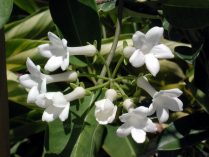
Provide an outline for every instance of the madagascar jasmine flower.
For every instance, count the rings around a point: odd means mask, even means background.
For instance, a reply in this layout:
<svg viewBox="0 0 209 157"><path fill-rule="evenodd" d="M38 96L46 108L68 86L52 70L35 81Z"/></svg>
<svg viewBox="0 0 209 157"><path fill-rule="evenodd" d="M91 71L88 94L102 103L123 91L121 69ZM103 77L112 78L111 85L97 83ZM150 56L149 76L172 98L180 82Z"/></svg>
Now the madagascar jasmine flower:
<svg viewBox="0 0 209 157"><path fill-rule="evenodd" d="M120 121L124 123L124 124L119 127L116 132L118 136L123 137L128 136L130 133L132 137L137 143L142 143L145 141L146 137L146 132L155 132L157 129L154 123L148 118L146 113L144 112L145 108L146 107L137 107L139 108L132 109L128 111L129 112L122 115L119 117Z"/></svg>
<svg viewBox="0 0 209 157"><path fill-rule="evenodd" d="M156 76L160 69L160 65L158 59L162 58L166 59L169 58L173 58L174 56L171 51L167 46L163 44L159 44L160 38L162 37L163 33L163 28L159 27L153 27L145 34L139 31L138 31L134 34L132 38L133 42L133 47L131 47L129 46L124 49L124 54L128 59L129 57L129 61L132 65L133 66L137 68L142 66L145 64L147 68L153 76Z"/></svg>
<svg viewBox="0 0 209 157"><path fill-rule="evenodd" d="M145 77L141 76L142 77L139 77L137 81L137 85L142 88L149 93L152 97L152 102L147 111L147 115L152 115L156 110L156 112L159 122L162 122L160 123L167 121L169 117L169 110L174 111L182 111L183 109L183 105L182 101L178 98L182 93L182 91L176 88L168 90L161 90L158 92L151 86Z"/></svg>
<svg viewBox="0 0 209 157"><path fill-rule="evenodd" d="M59 74L49 75L43 74L40 70L40 66L38 65L36 66L29 57L28 59L27 57L26 65L28 70L30 74L26 74L19 77L19 81L21 85L25 87L26 89L30 89L35 86L37 86L39 91L45 91L46 85L46 84L55 82L70 81L75 81L77 78L77 73L73 71L69 72L67 72Z"/></svg>
<svg viewBox="0 0 209 157"><path fill-rule="evenodd" d="M105 98L101 100L95 102L96 109L95 110L95 114L96 120L97 120L99 124L105 125L109 123L112 123L115 118L115 117L117 110L117 106L114 105L113 102L116 98L117 96L117 92L113 89L108 89L105 94Z"/></svg>
<svg viewBox="0 0 209 157"><path fill-rule="evenodd" d="M134 108L135 104L134 104L132 99L126 99L123 103L123 107L128 111Z"/></svg>
<svg viewBox="0 0 209 157"><path fill-rule="evenodd" d="M42 108L46 108L45 109L42 116L42 121L50 122L58 118L62 121L64 121L68 118L70 106L70 102L80 98L84 97L85 93L85 90L81 87L77 87L70 93L66 95L62 95L64 94L60 92L49 92L41 94L40 94L37 96L35 101L36 105Z"/></svg>
<svg viewBox="0 0 209 157"><path fill-rule="evenodd" d="M78 47L68 47L67 44L67 40L65 39L61 39L57 36L51 32L49 32L48 35L50 42L49 44L43 44L39 46L38 47L40 54L45 57L49 59L46 64L44 68L49 71L54 71L60 67L63 71L67 69L69 65L70 58L70 55L80 55L93 56L96 52L97 51L95 47L96 46L90 45Z"/></svg>

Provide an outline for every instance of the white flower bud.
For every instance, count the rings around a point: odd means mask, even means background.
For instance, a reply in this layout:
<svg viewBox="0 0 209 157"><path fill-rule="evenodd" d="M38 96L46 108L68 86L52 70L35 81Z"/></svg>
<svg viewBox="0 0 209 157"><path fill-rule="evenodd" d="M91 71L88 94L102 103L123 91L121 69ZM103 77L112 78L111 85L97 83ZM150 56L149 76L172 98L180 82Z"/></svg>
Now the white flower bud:
<svg viewBox="0 0 209 157"><path fill-rule="evenodd" d="M110 99L108 100L114 101L117 97L117 92L113 89L108 89L105 93L105 98Z"/></svg>
<svg viewBox="0 0 209 157"><path fill-rule="evenodd" d="M73 47L68 47L68 51L70 54L71 55L81 55L90 56L94 56L97 51L96 47L93 45L85 45L87 46Z"/></svg>
<svg viewBox="0 0 209 157"><path fill-rule="evenodd" d="M134 104L132 99L127 99L123 102L123 106L128 112L129 110L134 108L135 104Z"/></svg>
<svg viewBox="0 0 209 157"><path fill-rule="evenodd" d="M85 89L82 87L76 87L72 92L66 95L65 96L68 101L71 101L82 98L85 96Z"/></svg>

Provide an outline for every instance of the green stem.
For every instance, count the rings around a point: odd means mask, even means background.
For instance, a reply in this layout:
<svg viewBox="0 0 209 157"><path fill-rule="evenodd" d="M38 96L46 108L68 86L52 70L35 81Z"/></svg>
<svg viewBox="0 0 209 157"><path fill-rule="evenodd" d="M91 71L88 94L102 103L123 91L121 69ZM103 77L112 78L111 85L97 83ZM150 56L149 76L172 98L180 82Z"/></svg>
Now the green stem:
<svg viewBox="0 0 209 157"><path fill-rule="evenodd" d="M123 89L122 89L118 83L114 83L114 84L118 89L121 93L123 98L125 99L129 97L125 94L125 93Z"/></svg>
<svg viewBox="0 0 209 157"><path fill-rule="evenodd" d="M108 77L111 77L110 68L109 70L109 65L107 65L106 61L103 56L99 53L98 52L98 57L101 59L104 64L104 65L103 69L105 67L107 71L108 75ZM102 77L104 76L101 76L101 73L100 76Z"/></svg>
<svg viewBox="0 0 209 157"><path fill-rule="evenodd" d="M116 29L114 38L112 46L109 54L106 61L106 65L104 65L100 74L100 76L104 77L106 74L107 70L106 66L110 67L109 66L112 60L116 50L118 42L121 29L122 14L123 6L123 0L119 0L118 11L118 18L116 24ZM98 83L102 83L104 81L100 79L99 78Z"/></svg>
<svg viewBox="0 0 209 157"><path fill-rule="evenodd" d="M85 89L90 91L102 88L108 85L109 85L110 82L109 81L102 84L99 84L99 85L87 88Z"/></svg>
<svg viewBox="0 0 209 157"><path fill-rule="evenodd" d="M117 63L117 64L113 72L112 77L113 79L115 77L118 70L120 66L124 59L124 58L125 57L121 56L118 62Z"/></svg>

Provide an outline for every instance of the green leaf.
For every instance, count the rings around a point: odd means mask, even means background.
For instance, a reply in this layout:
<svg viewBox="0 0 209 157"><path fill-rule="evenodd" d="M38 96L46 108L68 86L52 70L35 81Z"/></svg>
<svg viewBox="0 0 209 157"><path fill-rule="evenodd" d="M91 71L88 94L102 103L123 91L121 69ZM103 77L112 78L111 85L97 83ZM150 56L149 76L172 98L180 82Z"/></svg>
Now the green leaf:
<svg viewBox="0 0 209 157"><path fill-rule="evenodd" d="M209 13L209 0L185 0L167 0L163 5L163 13L166 18L170 24L176 27L182 28L185 29L192 29L201 28L205 27L209 25L209 19L208 21Z"/></svg>
<svg viewBox="0 0 209 157"><path fill-rule="evenodd" d="M6 41L13 38L25 38L36 39L40 39L41 37L45 37L47 36L47 32L55 28L54 27L50 14L50 13L48 9L43 9L21 20L10 23L5 26L5 29Z"/></svg>
<svg viewBox="0 0 209 157"><path fill-rule="evenodd" d="M81 132L79 136L71 154L71 157L96 157L99 150L101 146L104 129L104 126L98 124L98 123L95 119L94 112L95 108L92 108L90 112L87 115L84 121L85 121L84 127Z"/></svg>
<svg viewBox="0 0 209 157"><path fill-rule="evenodd" d="M103 148L110 156L115 157L123 157L121 156L128 157L136 157L141 145L138 145L131 140L127 137L121 138L123 137L119 137L116 135L116 131L118 127L114 126L107 125L107 133L106 137L104 141Z"/></svg>
<svg viewBox="0 0 209 157"><path fill-rule="evenodd" d="M84 130L85 126L85 119L87 112L88 114L89 109L92 105L100 92L99 92L94 95L95 94L93 94L89 96L85 96L83 100L81 100L79 104L77 100L71 103L71 108L69 114L69 118L63 124L61 121L57 120L50 123L49 122L49 127L46 133L45 140L45 142L46 156L50 156L52 155L61 157L65 157L70 156L74 146L76 145L76 142L78 142L77 146L76 146L79 151L78 147L80 147L80 141L85 137L79 137L81 132ZM87 133L90 129L86 129L89 130L83 134ZM77 153L76 149L73 151Z"/></svg>
<svg viewBox="0 0 209 157"><path fill-rule="evenodd" d="M100 11L104 12L108 12L114 9L116 4L116 0L111 0L113 1L103 3L98 5L98 9L99 13Z"/></svg>
<svg viewBox="0 0 209 157"><path fill-rule="evenodd" d="M89 42L93 44L94 41L97 40L97 44L98 48L100 48L101 42L101 38L100 23L96 5L95 0L91 0L87 1L83 0L78 1L66 0L61 1L51 0L49 4L50 9L53 20L69 43L69 45L74 46L86 45L88 41ZM65 18L60 18L63 17Z"/></svg>
<svg viewBox="0 0 209 157"><path fill-rule="evenodd" d="M0 0L0 29L2 28L9 18L12 11L13 4L13 0Z"/></svg>
<svg viewBox="0 0 209 157"><path fill-rule="evenodd" d="M186 116L177 120L169 125L169 127L164 130L161 135L159 139L158 146L158 150L168 151L172 150L176 150L184 148L195 144L204 140L207 140L209 137L209 127L205 122L209 119L209 115L205 113L196 113L188 116Z"/></svg>
<svg viewBox="0 0 209 157"><path fill-rule="evenodd" d="M202 48L203 44L195 53L194 49L191 48L186 46L179 46L175 47L175 54L180 58L186 61L191 64L194 64L196 59L199 55L200 51L201 53Z"/></svg>
<svg viewBox="0 0 209 157"><path fill-rule="evenodd" d="M31 14L32 13L38 10L38 6L36 4L34 0L14 0L14 3L23 10Z"/></svg>

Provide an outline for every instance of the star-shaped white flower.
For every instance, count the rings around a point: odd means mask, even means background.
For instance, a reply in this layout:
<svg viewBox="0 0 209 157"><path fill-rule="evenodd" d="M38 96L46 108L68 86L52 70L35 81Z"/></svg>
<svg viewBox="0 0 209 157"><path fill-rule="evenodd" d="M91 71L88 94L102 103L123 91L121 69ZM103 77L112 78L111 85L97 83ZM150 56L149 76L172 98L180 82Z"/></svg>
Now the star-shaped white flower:
<svg viewBox="0 0 209 157"><path fill-rule="evenodd" d="M19 77L19 81L21 85L25 87L26 89L30 90L28 96L27 102L30 103L34 102L34 97L41 93L45 93L46 91L46 84L55 82L70 81L75 81L77 78L77 73L73 71L70 71L58 74L50 75L48 75L41 73L39 65L35 65L30 58L27 58L26 65L28 70L30 74L26 74Z"/></svg>
<svg viewBox="0 0 209 157"><path fill-rule="evenodd" d="M133 42L133 47L131 47L129 46L124 49L124 54L128 59L129 57L129 61L132 65L133 66L137 68L142 66L145 64L147 68L153 76L156 76L160 69L160 65L158 59L162 58L166 59L171 58L175 57L174 56L171 51L167 46L163 44L159 44L160 40L160 39L163 35L163 28L159 27L153 27L145 34L139 31L138 31L134 34L132 38Z"/></svg>
<svg viewBox="0 0 209 157"><path fill-rule="evenodd" d="M62 95L64 94L60 92L49 92L37 95L35 101L36 105L42 108L46 108L45 109L42 116L42 120L48 122L50 122L58 118L62 121L64 121L68 118L70 106L70 102L74 100L82 98L85 94L85 90L81 87L77 87L70 93L66 95Z"/></svg>
<svg viewBox="0 0 209 157"><path fill-rule="evenodd" d="M44 70L52 71L50 72L57 70L60 66L63 71L67 69L69 65L70 58L70 55L80 55L93 56L96 52L97 51L95 47L96 46L90 45L78 47L68 47L67 44L67 40L65 39L61 39L57 36L51 32L49 32L48 35L50 42L49 44L43 44L39 46L38 47L40 54L45 57L49 59L46 64L44 68L46 69Z"/></svg>
<svg viewBox="0 0 209 157"><path fill-rule="evenodd" d="M116 98L117 96L117 92L113 89L108 89L105 94L105 99L100 100L95 102L96 109L95 110L95 114L96 120L97 120L99 124L104 125L109 124L107 123L112 123L115 118L115 117L117 110L117 106L114 105L113 102Z"/></svg>
<svg viewBox="0 0 209 157"><path fill-rule="evenodd" d="M120 121L124 123L124 124L117 129L117 135L121 137L124 137L129 135L130 133L132 137L137 143L142 143L145 141L146 137L146 132L156 132L157 129L155 124L148 118L146 113L143 111L146 110L145 107L137 107L139 108L131 109L128 111L129 112L122 115L119 117Z"/></svg>
<svg viewBox="0 0 209 157"><path fill-rule="evenodd" d="M140 76L137 81L137 85L149 93L152 97L152 102L147 111L147 115L151 115L155 112L156 112L159 122L162 122L160 123L167 121L169 117L169 110L174 111L182 111L183 109L183 105L182 101L178 98L182 93L182 91L176 88L168 90L161 90L158 92L152 87L144 76Z"/></svg>

